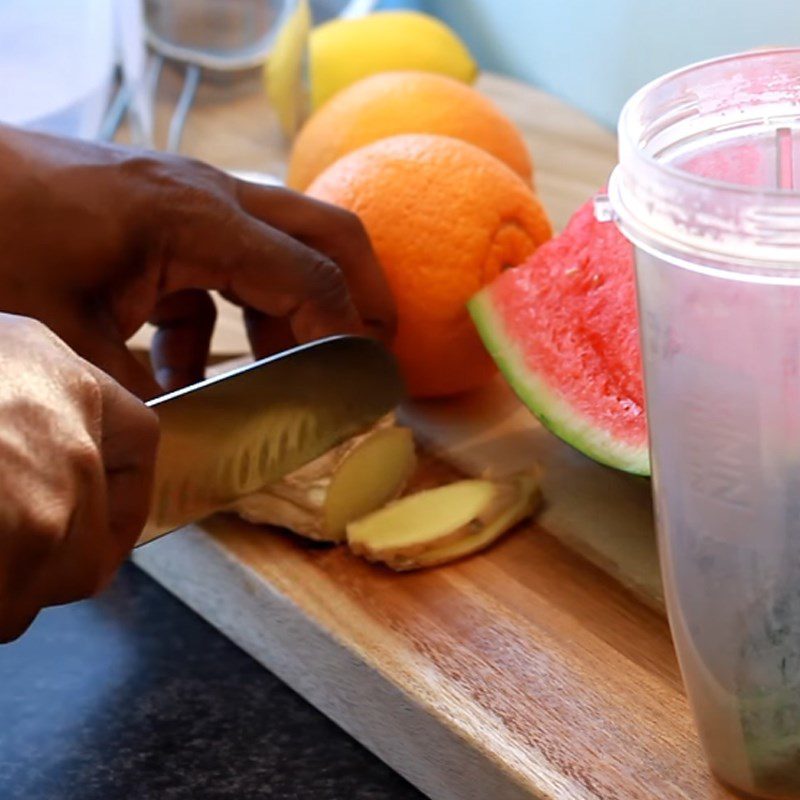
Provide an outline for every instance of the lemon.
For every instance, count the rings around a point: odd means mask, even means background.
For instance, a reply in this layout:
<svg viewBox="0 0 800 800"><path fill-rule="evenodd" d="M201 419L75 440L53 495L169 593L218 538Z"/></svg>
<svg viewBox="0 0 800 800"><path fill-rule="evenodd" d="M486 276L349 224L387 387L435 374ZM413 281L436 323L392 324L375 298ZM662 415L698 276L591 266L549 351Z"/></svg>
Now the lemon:
<svg viewBox="0 0 800 800"><path fill-rule="evenodd" d="M290 139L296 132L306 116L308 100L304 79L304 65L306 45L311 27L311 12L307 0L300 0L278 35L269 58L264 69L265 88L284 135Z"/></svg>
<svg viewBox="0 0 800 800"><path fill-rule="evenodd" d="M316 109L337 92L360 79L379 72L411 69L444 74L470 84L477 78L478 67L466 46L450 28L440 21L426 14L407 11L385 11L351 19L337 19L326 23L313 30L310 36L309 45L312 108Z"/></svg>

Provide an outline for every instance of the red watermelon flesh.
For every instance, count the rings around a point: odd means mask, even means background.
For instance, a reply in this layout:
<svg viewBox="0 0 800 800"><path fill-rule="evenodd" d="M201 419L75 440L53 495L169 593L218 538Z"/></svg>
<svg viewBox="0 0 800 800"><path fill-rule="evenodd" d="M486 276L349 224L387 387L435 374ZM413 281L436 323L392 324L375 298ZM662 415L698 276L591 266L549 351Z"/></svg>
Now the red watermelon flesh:
<svg viewBox="0 0 800 800"><path fill-rule="evenodd" d="M612 222L597 222L591 199L574 214L563 233L540 247L530 259L517 268L508 270L470 301L471 314L490 353L519 397L553 433L599 462L637 474L649 474L643 380L639 341L632 246Z"/></svg>

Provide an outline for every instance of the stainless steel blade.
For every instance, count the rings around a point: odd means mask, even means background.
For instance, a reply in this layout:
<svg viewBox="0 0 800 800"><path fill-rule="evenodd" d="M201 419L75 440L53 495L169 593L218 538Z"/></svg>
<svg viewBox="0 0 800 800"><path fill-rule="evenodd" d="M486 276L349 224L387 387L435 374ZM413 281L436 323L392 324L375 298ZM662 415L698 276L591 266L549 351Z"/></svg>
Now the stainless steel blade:
<svg viewBox="0 0 800 800"><path fill-rule="evenodd" d="M159 415L161 430L149 519L137 546L230 505L233 501L283 477L374 422L394 408L402 398L402 383L393 358L379 343L361 337L335 337L289 350L148 402Z"/></svg>

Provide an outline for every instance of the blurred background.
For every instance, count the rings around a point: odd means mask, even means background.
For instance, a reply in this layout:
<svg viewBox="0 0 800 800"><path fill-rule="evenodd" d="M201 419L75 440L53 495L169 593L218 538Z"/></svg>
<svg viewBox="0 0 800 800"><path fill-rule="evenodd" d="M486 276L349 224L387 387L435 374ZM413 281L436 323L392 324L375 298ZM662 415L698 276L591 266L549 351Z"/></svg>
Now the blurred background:
<svg viewBox="0 0 800 800"><path fill-rule="evenodd" d="M310 3L315 26L339 16L357 16L376 10L407 8L438 16L462 38L482 69L515 77L567 100L607 127L613 127L624 100L644 82L684 64L728 52L766 45L800 44L800 4L793 0L665 0L654 2L637 0L335 0L315 0ZM134 135L144 144L152 143L152 96L148 98L148 60L142 43L147 38L168 59L182 56L161 33L187 30L194 7L208 6L215 13L250 20L240 42L231 44L239 67L246 66L247 56L266 58L295 3L284 0L260 0L264 10L253 16L256 0L0 0L0 120L73 135L111 139L127 110L134 112ZM185 77L192 90L192 71ZM206 70L220 64L200 64Z"/></svg>
<svg viewBox="0 0 800 800"><path fill-rule="evenodd" d="M794 0L601 0L416 0L391 4L412 7L441 17L463 37L483 69L514 76L567 100L609 127L615 126L618 113L627 98L643 84L664 73L693 62L755 47L800 44L800 4Z"/></svg>
<svg viewBox="0 0 800 800"><path fill-rule="evenodd" d="M441 17L462 35L483 68L517 77L569 101L609 127L615 126L622 105L642 84L678 67L700 60L755 47L800 44L800 3L790 0L554 0L422 0L414 6Z"/></svg>

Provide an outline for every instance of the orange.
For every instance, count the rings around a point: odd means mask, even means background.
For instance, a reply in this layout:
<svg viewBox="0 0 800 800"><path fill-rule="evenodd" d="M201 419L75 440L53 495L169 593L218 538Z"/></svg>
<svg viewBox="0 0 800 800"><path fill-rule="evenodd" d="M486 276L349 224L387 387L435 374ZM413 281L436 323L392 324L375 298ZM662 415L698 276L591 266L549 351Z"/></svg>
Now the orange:
<svg viewBox="0 0 800 800"><path fill-rule="evenodd" d="M495 373L495 366L483 346L466 310L466 302L505 268L519 264L551 235L551 226L541 204L529 186L501 161L475 146L450 137L413 134L382 139L346 155L323 172L310 186L307 194L354 211L364 223L397 303L398 331L393 347L413 397L443 396L468 391L485 384Z"/></svg>
<svg viewBox="0 0 800 800"><path fill-rule="evenodd" d="M341 91L311 117L296 139L290 159L287 182L290 187L303 190L329 165L345 154L381 138L406 133L429 133L450 136L469 142L493 154L530 183L532 179L533 168L524 140L513 124L491 101L476 90L450 77L426 72L403 71L380 73L362 80Z"/></svg>

